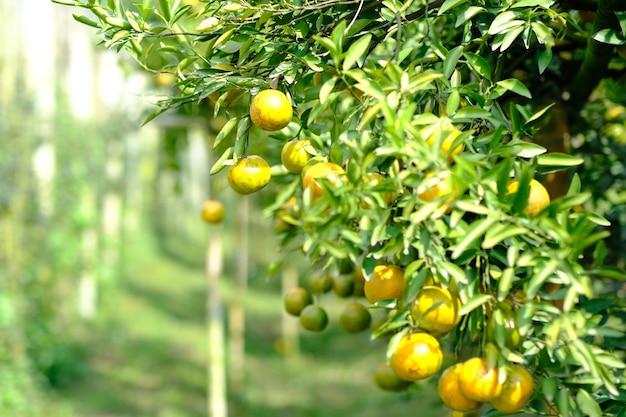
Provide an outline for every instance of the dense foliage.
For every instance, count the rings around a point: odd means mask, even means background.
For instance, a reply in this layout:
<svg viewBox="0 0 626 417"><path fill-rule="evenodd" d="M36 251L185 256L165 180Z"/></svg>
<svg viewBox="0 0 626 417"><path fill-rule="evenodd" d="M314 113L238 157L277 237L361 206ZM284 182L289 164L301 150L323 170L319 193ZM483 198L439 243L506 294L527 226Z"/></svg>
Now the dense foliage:
<svg viewBox="0 0 626 417"><path fill-rule="evenodd" d="M613 207L623 202L624 161L613 157L611 149L624 149L624 116L619 110L625 95L607 93L623 90L623 46L626 42L626 9L620 1L485 0L347 1L268 2L147 0L140 2L55 1L89 10L90 15L74 15L78 21L96 27L106 47L127 50L147 71L175 74L179 92L158 101L160 107L148 120L173 107L196 103L227 119L212 145L220 154L211 171L214 176L246 155L259 142L268 141L263 156L273 163L268 213L279 213L294 196L297 202L282 219L290 226L282 228L284 248L302 251L316 269L340 275L356 265L368 280L377 264L401 266L407 286L401 299L378 301L374 307L389 310L389 320L375 331L374 337L391 337L388 351L393 352L400 337L420 326L408 313L413 300L427 280L451 291L461 300L460 323L443 341L460 358L481 354L503 371L509 363L522 364L532 372L537 388L528 412L596 416L617 415L624 409L623 384L624 313L619 298L624 272L618 268L620 247L607 245L609 222L601 214L611 214L612 220L623 222L624 211ZM309 139L308 153L345 168L346 175L335 182L321 181L321 197L302 187L302 178L279 165L281 145L293 138ZM269 87L285 92L295 108L293 122L277 133L265 133L251 124L247 108L253 95ZM507 344L505 322L496 319L492 339L485 328L495 310L513 313L523 342L518 348ZM536 213L527 207L531 180L545 181L552 198L550 205ZM590 136L589 132L603 123L606 110L613 109L612 124ZM370 173L382 173L382 181L368 181Z"/></svg>

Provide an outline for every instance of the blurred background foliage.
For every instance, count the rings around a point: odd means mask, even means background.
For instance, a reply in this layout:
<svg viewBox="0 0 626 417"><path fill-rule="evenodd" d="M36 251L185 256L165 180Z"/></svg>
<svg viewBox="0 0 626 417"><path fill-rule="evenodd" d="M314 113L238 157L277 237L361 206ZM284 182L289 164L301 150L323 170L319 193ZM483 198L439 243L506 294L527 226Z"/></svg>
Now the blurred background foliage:
<svg viewBox="0 0 626 417"><path fill-rule="evenodd" d="M209 162L221 152L208 153L210 140L225 120L211 118L210 109L186 104L141 128L150 101L141 92L161 93L171 86L143 74L121 55L94 53L97 40L90 31L73 22L66 9L44 0L25 2L0 0L0 14L4 21L0 37L0 416L60 416L75 417L136 416L189 417L206 415L205 277L204 270L206 243L210 231L223 235L226 255L223 288L227 304L238 297L233 279L240 262L248 262L250 283L246 298L246 366L242 386L231 386L229 407L233 416L360 416L399 415L429 409L436 416L445 412L430 384L416 384L409 393L390 394L377 390L370 377L384 356L385 343L342 333L335 320L345 300L329 299L331 327L324 335L296 335L301 349L285 353L285 318L281 311L280 280L267 275L278 245L271 222L260 209L273 198L268 189L252 197L248 216L250 259L239 259L240 200L226 188L225 175L208 178ZM602 86L582 112L583 118L571 121L572 150L586 159L578 170L584 189L594 194L589 208L611 220L611 237L606 241L607 263L624 267L626 244L626 95L620 84ZM222 200L228 209L222 229L209 229L199 220L199 206L210 196ZM291 260L300 282L311 272L296 253ZM279 143L269 143L262 153L278 155Z"/></svg>

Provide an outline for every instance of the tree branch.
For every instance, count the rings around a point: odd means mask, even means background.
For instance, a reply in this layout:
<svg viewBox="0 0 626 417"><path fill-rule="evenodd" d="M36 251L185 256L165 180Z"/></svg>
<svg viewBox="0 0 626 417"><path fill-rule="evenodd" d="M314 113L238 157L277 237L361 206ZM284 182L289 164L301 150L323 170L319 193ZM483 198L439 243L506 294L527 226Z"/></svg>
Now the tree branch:
<svg viewBox="0 0 626 417"><path fill-rule="evenodd" d="M608 68L609 61L614 53L614 46L595 40L592 35L604 29L612 29L620 32L621 30L615 11L623 10L626 6L624 0L598 0L592 33L589 37L583 61L578 71L575 75L569 87L570 97L570 108L576 114L584 104L601 79L606 75Z"/></svg>

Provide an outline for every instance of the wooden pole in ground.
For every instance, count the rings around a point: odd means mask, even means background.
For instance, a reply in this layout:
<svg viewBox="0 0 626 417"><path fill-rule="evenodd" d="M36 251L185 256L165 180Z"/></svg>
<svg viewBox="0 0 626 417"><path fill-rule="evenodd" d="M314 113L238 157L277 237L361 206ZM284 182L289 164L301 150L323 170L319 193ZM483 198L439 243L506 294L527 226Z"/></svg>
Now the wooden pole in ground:
<svg viewBox="0 0 626 417"><path fill-rule="evenodd" d="M223 253L222 230L221 225L212 225L210 232L206 258L206 267L208 279L207 314L208 331L207 344L207 380L208 417L227 417L226 371L224 344L224 321L220 288L220 280L223 270Z"/></svg>
<svg viewBox="0 0 626 417"><path fill-rule="evenodd" d="M245 300L248 284L249 262L249 198L240 198L238 203L237 228L237 267L235 279L235 288L234 295L229 310L229 345L230 367L230 377L231 387L236 393L242 390L244 381L245 355Z"/></svg>
<svg viewBox="0 0 626 417"><path fill-rule="evenodd" d="M281 327L282 333L282 349L288 359L298 358L300 349L299 344L299 322L289 315L283 310L282 313ZM281 285L283 297L292 289L298 286L298 273L296 268L291 263L287 262L282 269Z"/></svg>

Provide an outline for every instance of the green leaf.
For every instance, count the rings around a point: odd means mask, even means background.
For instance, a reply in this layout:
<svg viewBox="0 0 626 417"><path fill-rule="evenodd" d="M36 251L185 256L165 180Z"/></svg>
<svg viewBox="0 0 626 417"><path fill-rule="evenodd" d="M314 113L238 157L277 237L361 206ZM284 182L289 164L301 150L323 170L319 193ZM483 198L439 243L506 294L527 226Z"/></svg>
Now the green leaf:
<svg viewBox="0 0 626 417"><path fill-rule="evenodd" d="M598 404L585 389L579 389L576 395L576 401L581 410L585 416L594 417L602 417L602 410Z"/></svg>
<svg viewBox="0 0 626 417"><path fill-rule="evenodd" d="M470 6L463 10L458 16L455 25L457 28L470 20L475 16L485 10L483 7L474 6Z"/></svg>
<svg viewBox="0 0 626 417"><path fill-rule="evenodd" d="M533 268L533 272L536 272L532 277L528 283L526 289L525 293L528 298L534 298L540 288L551 275L555 272L558 267L558 259L550 259L547 263L539 265Z"/></svg>
<svg viewBox="0 0 626 417"><path fill-rule="evenodd" d="M338 54L337 48L335 46L331 39L323 37L315 36L313 36L313 39L319 44L323 47L330 52L331 56L337 56Z"/></svg>
<svg viewBox="0 0 626 417"><path fill-rule="evenodd" d="M496 38L498 40L492 45L492 50L498 50L498 49L502 52L506 51L526 28L524 25L525 21L516 21L518 20L510 22L512 27L505 32L498 34Z"/></svg>
<svg viewBox="0 0 626 417"><path fill-rule="evenodd" d="M521 96L528 98L532 98L531 94L527 87L520 81L513 78L499 81L496 84L504 88Z"/></svg>
<svg viewBox="0 0 626 417"><path fill-rule="evenodd" d="M554 377L549 377L544 380L542 384L542 390L543 394L547 401L552 402L557 389L557 385L556 378Z"/></svg>
<svg viewBox="0 0 626 417"><path fill-rule="evenodd" d="M159 0L159 4L161 13L164 18L165 18L166 22L169 22L171 20L171 16L170 1L166 0Z"/></svg>
<svg viewBox="0 0 626 417"><path fill-rule="evenodd" d="M571 167L580 165L584 162L583 158L578 157L562 153L552 152L546 154L540 155L537 159L538 165L543 166Z"/></svg>
<svg viewBox="0 0 626 417"><path fill-rule="evenodd" d="M546 148L538 144L517 139L513 139L508 144L511 148L512 153L522 158L532 158L538 156L547 152Z"/></svg>
<svg viewBox="0 0 626 417"><path fill-rule="evenodd" d="M522 227L509 224L502 223L495 226L488 230L482 243L481 247L484 249L490 249L494 247L501 242L516 235L524 234L528 231Z"/></svg>
<svg viewBox="0 0 626 417"><path fill-rule="evenodd" d="M331 78L325 82L324 83L320 89L319 95L320 103L324 105L327 100L329 95L333 90L336 82L336 78Z"/></svg>
<svg viewBox="0 0 626 417"><path fill-rule="evenodd" d="M459 310L458 315L462 316L467 314L489 301L493 300L492 296L488 294L477 294L468 300L462 306Z"/></svg>
<svg viewBox="0 0 626 417"><path fill-rule="evenodd" d="M524 22L520 20L514 20L518 15L514 12L509 10L499 14L495 18L492 22L488 30L488 34L495 35L506 31L513 27L518 26ZM512 27L511 22L514 22Z"/></svg>
<svg viewBox="0 0 626 417"><path fill-rule="evenodd" d="M538 42L547 46L554 46L555 40L551 29L541 21L535 21L531 23L531 27L533 31L537 37Z"/></svg>
<svg viewBox="0 0 626 417"><path fill-rule="evenodd" d="M447 52L443 65L443 74L446 79L450 79L450 78L456 67L458 61L463 51L463 47L464 46L460 45Z"/></svg>
<svg viewBox="0 0 626 417"><path fill-rule="evenodd" d="M596 268L588 271L588 274L596 276L601 276L613 279L622 281L626 281L626 271L614 266L601 266L603 267Z"/></svg>
<svg viewBox="0 0 626 417"><path fill-rule="evenodd" d="M456 112L452 118L454 122L459 122L463 119L489 119L493 117L491 113L479 107L475 107L471 106L472 107L466 107L461 109Z"/></svg>
<svg viewBox="0 0 626 417"><path fill-rule="evenodd" d="M525 127L529 127L536 123L544 117L547 113L554 105L554 103L552 103L532 115L525 123Z"/></svg>
<svg viewBox="0 0 626 417"><path fill-rule="evenodd" d="M222 154L219 159L215 162L211 168L210 172L210 176L216 174L222 170L225 167L224 162L230 158L231 158L233 150L233 147L228 147Z"/></svg>
<svg viewBox="0 0 626 417"><path fill-rule="evenodd" d="M342 66L343 70L347 70L353 67L355 63L363 58L368 49L371 38L371 34L366 34L368 35L363 36L351 45L345 55L344 60Z"/></svg>
<svg viewBox="0 0 626 417"><path fill-rule="evenodd" d="M99 22L94 21L86 17L86 16L73 13L72 15L75 20L81 23L95 28L99 28L101 27Z"/></svg>
<svg viewBox="0 0 626 417"><path fill-rule="evenodd" d="M626 44L626 38L622 34L617 31L613 29L603 29L593 34L592 38L599 42L612 45L622 45Z"/></svg>
<svg viewBox="0 0 626 417"><path fill-rule="evenodd" d="M490 65L484 58L477 54L469 52L465 52L464 55L470 68L472 69L479 75L486 79L491 81L492 74Z"/></svg>
<svg viewBox="0 0 626 417"><path fill-rule="evenodd" d="M552 60L552 49L550 48L545 48L547 49L543 50L539 53L537 61L539 73L543 74L550 64Z"/></svg>
<svg viewBox="0 0 626 417"><path fill-rule="evenodd" d="M468 1L469 0L445 0L443 4L441 6L438 12L438 16L440 16L450 10L457 7L462 4Z"/></svg>
<svg viewBox="0 0 626 417"><path fill-rule="evenodd" d="M217 135L214 142L212 149L215 150L223 141L233 129L237 123L239 118L236 116L227 121Z"/></svg>
<svg viewBox="0 0 626 417"><path fill-rule="evenodd" d="M438 265L453 278L456 283L465 284L469 283L467 277L465 273L459 266L454 263L450 262L442 262L438 264Z"/></svg>
<svg viewBox="0 0 626 417"><path fill-rule="evenodd" d="M542 7L548 9L554 4L554 0L517 0L509 7L513 9L518 8L525 8Z"/></svg>
<svg viewBox="0 0 626 417"><path fill-rule="evenodd" d="M499 301L503 301L508 295L512 287L513 281L515 277L515 268L509 267L504 269L498 281L497 297Z"/></svg>
<svg viewBox="0 0 626 417"><path fill-rule="evenodd" d="M462 240L456 245L454 250L451 256L453 260L456 259L473 243L485 234L486 231L495 224L498 220L492 217L488 217L476 221L472 223L468 230L464 232L464 236Z"/></svg>

